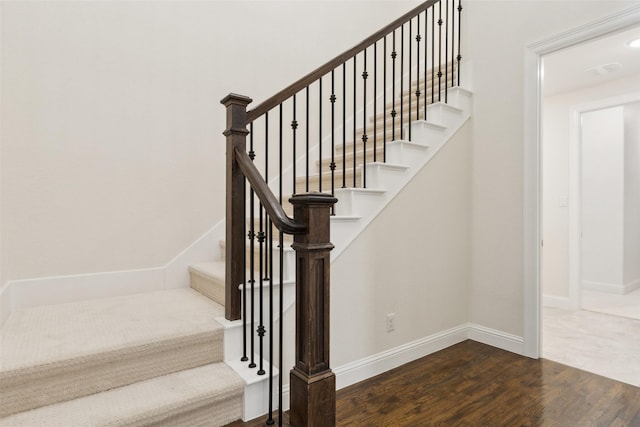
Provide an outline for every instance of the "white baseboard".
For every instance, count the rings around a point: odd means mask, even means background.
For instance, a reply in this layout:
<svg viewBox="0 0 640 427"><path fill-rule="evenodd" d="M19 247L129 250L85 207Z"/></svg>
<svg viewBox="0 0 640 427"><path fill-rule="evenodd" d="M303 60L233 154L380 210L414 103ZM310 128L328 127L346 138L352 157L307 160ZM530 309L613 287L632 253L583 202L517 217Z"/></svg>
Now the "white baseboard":
<svg viewBox="0 0 640 427"><path fill-rule="evenodd" d="M336 376L336 388L340 389L356 383L412 361L438 351L463 341L467 339L467 325L462 325L405 344L365 358L351 362L347 364L333 369Z"/></svg>
<svg viewBox="0 0 640 427"><path fill-rule="evenodd" d="M640 277L636 279L632 281L628 282L624 284L624 288L623 290L625 295L637 289L640 289Z"/></svg>
<svg viewBox="0 0 640 427"><path fill-rule="evenodd" d="M522 337L510 334L500 331L479 325L470 323L468 326L468 338L475 341L479 342L498 348L521 355L525 355L524 348L524 341Z"/></svg>
<svg viewBox="0 0 640 427"><path fill-rule="evenodd" d="M224 237L224 221L221 221L164 266L153 268L40 278L9 281L0 289L0 319L2 325L11 312L24 308L102 298L120 296L189 286L188 265L196 263L220 258L219 241Z"/></svg>
<svg viewBox="0 0 640 427"><path fill-rule="evenodd" d="M572 302L570 298L566 297L561 297L550 295L543 295L543 306L546 307L557 308L565 310L573 310L577 309L576 305Z"/></svg>
<svg viewBox="0 0 640 427"><path fill-rule="evenodd" d="M614 294L625 294L625 285L623 284L612 283L589 281L583 280L582 283L581 289Z"/></svg>

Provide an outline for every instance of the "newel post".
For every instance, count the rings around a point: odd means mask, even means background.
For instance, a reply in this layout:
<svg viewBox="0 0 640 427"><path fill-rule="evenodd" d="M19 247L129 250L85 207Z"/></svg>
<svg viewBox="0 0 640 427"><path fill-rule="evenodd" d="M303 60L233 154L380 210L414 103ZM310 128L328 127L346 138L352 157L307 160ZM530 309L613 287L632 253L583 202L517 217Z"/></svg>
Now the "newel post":
<svg viewBox="0 0 640 427"><path fill-rule="evenodd" d="M335 377L329 366L330 292L330 251L334 248L330 241L330 215L332 206L336 203L337 199L329 194L319 193L293 195L290 201L294 208L294 218L308 225L307 233L294 235L294 242L292 246L296 251L296 326L295 365L290 374L290 420L292 425L298 427L334 427L336 422Z"/></svg>
<svg viewBox="0 0 640 427"><path fill-rule="evenodd" d="M226 215L225 282L225 319L230 320L236 320L241 318L241 292L238 286L243 282L244 268L243 264L245 245L245 178L235 158L235 148L246 151L246 135L249 133L246 126L246 115L247 105L253 101L249 97L234 94L230 94L220 101L226 108L226 129L223 133L226 137Z"/></svg>

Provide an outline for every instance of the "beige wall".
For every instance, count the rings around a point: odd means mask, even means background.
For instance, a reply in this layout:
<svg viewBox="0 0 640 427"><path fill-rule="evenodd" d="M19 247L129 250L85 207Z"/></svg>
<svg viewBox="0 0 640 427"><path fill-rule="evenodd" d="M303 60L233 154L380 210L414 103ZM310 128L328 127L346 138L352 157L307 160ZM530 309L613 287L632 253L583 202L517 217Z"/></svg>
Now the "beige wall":
<svg viewBox="0 0 640 427"><path fill-rule="evenodd" d="M223 140L224 110L218 101L232 90L260 101L355 43L414 6L417 2L375 1L363 8L360 2L287 1L115 2L2 1L2 19L1 241L0 284L9 280L162 266L223 218L224 153Z"/></svg>
<svg viewBox="0 0 640 427"><path fill-rule="evenodd" d="M524 89L524 58L526 45L632 6L638 2L606 1L477 1L469 0L464 10L467 27L463 53L465 60L473 62L474 115L472 169L472 193L470 321L491 328L522 336L524 329L523 308L523 189Z"/></svg>
<svg viewBox="0 0 640 427"><path fill-rule="evenodd" d="M469 272L471 124L467 123L453 137L340 256L331 266L331 293L332 315L331 321L332 365L339 366L466 323L468 319L468 292ZM395 312L395 331L386 333L386 315Z"/></svg>

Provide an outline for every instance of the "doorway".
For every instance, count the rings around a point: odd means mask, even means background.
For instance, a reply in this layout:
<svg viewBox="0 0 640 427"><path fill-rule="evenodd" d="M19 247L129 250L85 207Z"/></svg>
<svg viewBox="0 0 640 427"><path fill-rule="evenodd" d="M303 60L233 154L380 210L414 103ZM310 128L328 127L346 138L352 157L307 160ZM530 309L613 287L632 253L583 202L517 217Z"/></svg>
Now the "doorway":
<svg viewBox="0 0 640 427"><path fill-rule="evenodd" d="M626 67L628 71L637 65L627 65L624 58L603 58L601 51L614 52L617 48L640 34L640 29L634 28L543 56L544 88L541 99L541 148L540 267L542 343L541 356L553 360L636 385L640 385L640 367L634 355L639 351L640 322L600 312L602 308L616 310L614 298L630 304L627 310L640 313L640 299L634 306L633 299L621 300L625 289L613 289L614 284L625 285L624 264L631 264L623 255L625 235L624 210L625 186L624 148L625 114L636 114L636 108L631 103L640 99L640 77L614 73ZM615 60L626 63L612 72L592 73L592 80L586 75L591 68L605 69ZM578 59L584 58L608 61L590 66ZM584 73L580 77L566 80L573 70ZM601 294L612 295L607 305ZM578 84L580 79L591 84Z"/></svg>

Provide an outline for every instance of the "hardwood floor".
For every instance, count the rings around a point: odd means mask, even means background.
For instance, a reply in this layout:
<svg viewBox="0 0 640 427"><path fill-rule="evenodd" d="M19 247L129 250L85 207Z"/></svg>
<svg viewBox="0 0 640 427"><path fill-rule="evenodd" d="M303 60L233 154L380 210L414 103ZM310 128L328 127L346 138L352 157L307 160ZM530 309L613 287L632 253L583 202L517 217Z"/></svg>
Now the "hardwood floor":
<svg viewBox="0 0 640 427"><path fill-rule="evenodd" d="M336 392L337 394L337 426L526 426L607 427L640 427L640 388L546 360L534 360L469 340ZM266 425L264 418L252 421L231 423L229 427L254 427ZM289 425L285 414L283 425Z"/></svg>

